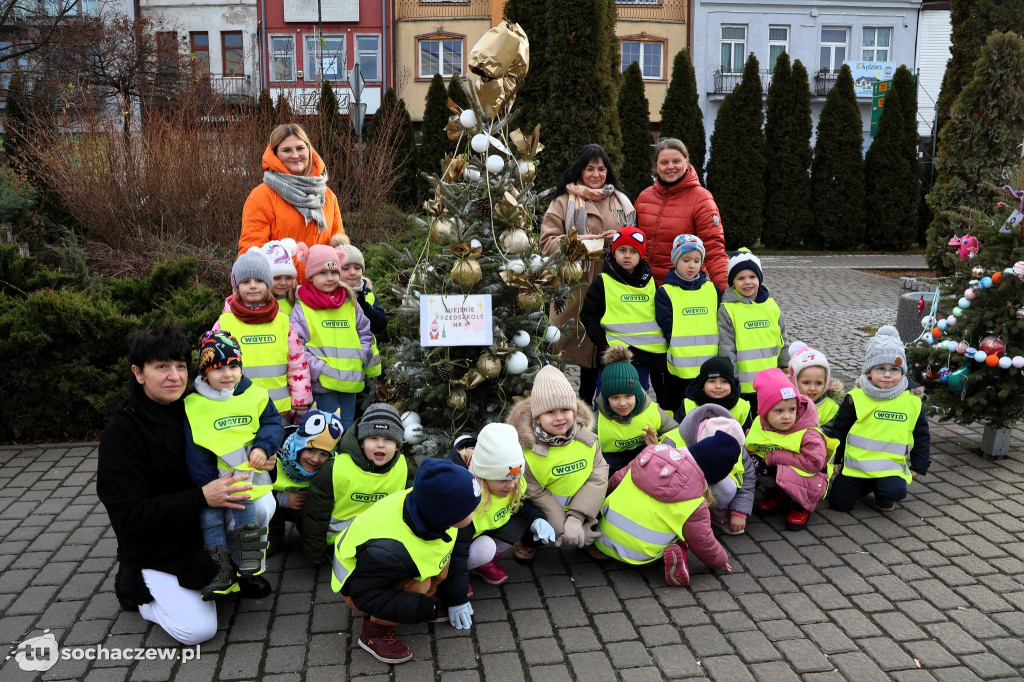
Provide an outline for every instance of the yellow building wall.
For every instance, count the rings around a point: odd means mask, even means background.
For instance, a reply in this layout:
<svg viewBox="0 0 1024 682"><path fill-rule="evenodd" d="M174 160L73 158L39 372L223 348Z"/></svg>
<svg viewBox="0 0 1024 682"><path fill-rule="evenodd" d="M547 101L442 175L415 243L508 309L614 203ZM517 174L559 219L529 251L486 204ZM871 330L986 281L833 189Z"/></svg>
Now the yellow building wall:
<svg viewBox="0 0 1024 682"><path fill-rule="evenodd" d="M621 38L626 37L637 39L637 37L664 40L662 54L662 68L663 80L645 80L645 93L649 103L650 115L652 123L660 123L660 110L665 98L667 87L671 77L672 64L676 54L687 46L687 28L686 23L624 20L620 18L616 24L616 35Z"/></svg>

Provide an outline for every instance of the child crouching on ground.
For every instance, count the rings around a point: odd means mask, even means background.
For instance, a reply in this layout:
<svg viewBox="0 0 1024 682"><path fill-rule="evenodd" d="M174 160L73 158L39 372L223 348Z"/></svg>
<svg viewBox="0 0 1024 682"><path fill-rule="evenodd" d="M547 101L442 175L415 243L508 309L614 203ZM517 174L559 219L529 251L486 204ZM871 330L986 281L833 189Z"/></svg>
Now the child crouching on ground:
<svg viewBox="0 0 1024 682"><path fill-rule="evenodd" d="M727 534L735 535L744 533L747 519L753 508L756 478L753 463L745 448L741 448L728 475L718 484L711 487L716 501L710 508L712 524ZM720 405L708 404L691 410L684 419L680 427L681 436L686 446L690 447L720 431L724 431L741 443L745 441L744 430L729 411Z"/></svg>
<svg viewBox="0 0 1024 682"><path fill-rule="evenodd" d="M597 436L589 430L593 420L592 412L580 401L568 380L556 367L548 365L542 368L535 377L530 397L513 407L507 420L517 431L526 462L527 498L540 508L556 536L558 545L565 543L578 548L592 544L597 534L593 529L606 491L608 479L608 465L603 458ZM534 549L540 542L524 540L516 543L513 552L517 562L528 563L534 559Z"/></svg>
<svg viewBox="0 0 1024 682"><path fill-rule="evenodd" d="M648 446L624 469L611 479L609 487L611 491L604 502L599 527L601 533L594 546L607 556L635 565L652 563L660 558L664 563L666 585L689 586L689 573L686 555L688 547L709 568L724 568L731 571L725 551L714 536L710 523L707 500L712 497L707 480L718 482L726 477L740 448L739 443L724 431L695 445L693 449L676 449L664 444Z"/></svg>
<svg viewBox="0 0 1024 682"><path fill-rule="evenodd" d="M850 511L860 496L874 492L873 506L880 512L892 512L896 507L896 502L905 498L909 484L920 475L926 474L930 464L930 432L921 399L910 390L904 346L895 327L884 325L868 343L866 356L858 382L859 386L851 391L843 401L833 425L833 433L840 442L836 457L836 474L829 497L831 507L840 511Z"/></svg>
<svg viewBox="0 0 1024 682"><path fill-rule="evenodd" d="M453 552L458 530L472 524L474 511L480 500L479 483L467 470L449 461L427 458L420 465L411 489L394 493L374 504L344 531L335 545L331 584L334 591L341 593L347 605L364 616L357 644L383 663L395 664L410 660L413 652L393 634L396 623L416 623L445 620L457 621L473 612L464 592L454 595L446 578L456 559Z"/></svg>
<svg viewBox="0 0 1024 682"><path fill-rule="evenodd" d="M631 363L632 353L627 346L615 345L608 348L603 355L604 368L602 374L600 393L597 399L598 419L596 431L600 442L602 454L609 465L609 476L613 476L617 471L625 466L647 445L658 443L665 434L677 428L677 422L655 402L650 400L641 385L638 373Z"/></svg>
<svg viewBox="0 0 1024 682"><path fill-rule="evenodd" d="M799 341L794 341L789 348L789 372L791 380L800 393L807 396L814 402L822 431L827 435L831 436L832 425L839 410L838 400L842 397L843 385L841 381L831 376L829 363L824 353L811 348Z"/></svg>
<svg viewBox="0 0 1024 682"><path fill-rule="evenodd" d="M449 460L466 467L476 476L481 486L481 502L475 511L473 523L460 531L460 542L466 535L471 542L468 552L468 569L488 584L498 586L508 581L508 574L497 562L500 555L523 538L533 538L545 544L555 542L555 532L540 509L526 498L525 460L515 428L508 424L492 423L483 427L476 439L468 438L458 441L449 455Z"/></svg>
<svg viewBox="0 0 1024 682"><path fill-rule="evenodd" d="M772 368L760 371L753 381L758 395L758 417L747 434L746 447L755 461L758 482L766 488L766 498L755 507L759 515L766 516L788 510L786 528L793 531L804 529L810 514L827 492L829 479L828 470L837 442L821 433L815 408L809 397L800 395L781 369Z"/></svg>
<svg viewBox="0 0 1024 682"><path fill-rule="evenodd" d="M709 404L717 405L726 409L740 424L745 431L749 429L753 416L750 403L740 396L738 379L734 371L732 362L726 356L717 356L707 360L701 365L699 375L688 385L685 399L675 417L677 421L682 422L685 415L697 407Z"/></svg>

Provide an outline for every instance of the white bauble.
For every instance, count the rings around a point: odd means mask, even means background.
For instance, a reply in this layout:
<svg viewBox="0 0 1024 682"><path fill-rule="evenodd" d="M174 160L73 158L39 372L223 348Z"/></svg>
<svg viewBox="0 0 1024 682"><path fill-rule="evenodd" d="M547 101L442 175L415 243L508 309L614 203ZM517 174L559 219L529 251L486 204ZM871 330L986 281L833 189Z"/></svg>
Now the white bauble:
<svg viewBox="0 0 1024 682"><path fill-rule="evenodd" d="M500 156L495 154L487 157L486 162L486 168L489 173L494 174L500 173L505 168L505 160Z"/></svg>
<svg viewBox="0 0 1024 682"><path fill-rule="evenodd" d="M977 362L984 364L988 356L986 352L981 350L977 350L972 358Z"/></svg>
<svg viewBox="0 0 1024 682"><path fill-rule="evenodd" d="M553 325L549 325L545 331L543 339L548 343L551 344L557 343L561 337L561 333L559 329Z"/></svg>
<svg viewBox="0 0 1024 682"><path fill-rule="evenodd" d="M505 358L506 368L509 374L516 375L524 373L528 368L529 362L527 356L523 353L519 351L515 351Z"/></svg>
<svg viewBox="0 0 1024 682"><path fill-rule="evenodd" d="M470 143L473 150L479 153L484 153L487 151L489 144L488 136L482 133L480 133L473 136Z"/></svg>
<svg viewBox="0 0 1024 682"><path fill-rule="evenodd" d="M925 315L921 320L921 324L924 329L930 329L936 325L936 318L931 315Z"/></svg>
<svg viewBox="0 0 1024 682"><path fill-rule="evenodd" d="M464 128L471 129L475 128L477 124L477 120L474 111L470 109L464 111L460 114L459 119L460 123Z"/></svg>
<svg viewBox="0 0 1024 682"><path fill-rule="evenodd" d="M1018 356L1020 355L1012 357L1011 363L1013 368L1020 369L1024 368L1024 356Z"/></svg>
<svg viewBox="0 0 1024 682"><path fill-rule="evenodd" d="M1007 356L1002 356L999 360L998 366L1003 369L1009 369L1012 365L1012 359Z"/></svg>
<svg viewBox="0 0 1024 682"><path fill-rule="evenodd" d="M468 181L473 182L480 181L481 175L479 171L473 168L469 168L464 172L464 176Z"/></svg>
<svg viewBox="0 0 1024 682"><path fill-rule="evenodd" d="M418 423L413 423L406 426L404 432L404 442L414 445L422 443L425 438L422 425Z"/></svg>
<svg viewBox="0 0 1024 682"><path fill-rule="evenodd" d="M529 264L530 270L533 274L537 272L542 268L544 264L546 259L539 254L535 254L529 258Z"/></svg>
<svg viewBox="0 0 1024 682"><path fill-rule="evenodd" d="M519 330L512 335L512 343L519 348L523 348L529 345L530 341L530 336L525 330Z"/></svg>
<svg viewBox="0 0 1024 682"><path fill-rule="evenodd" d="M413 411L408 411L401 414L401 421L404 426L408 426L412 424L421 424L421 418L419 414Z"/></svg>
<svg viewBox="0 0 1024 682"><path fill-rule="evenodd" d="M525 273L526 267L525 263L520 259L510 259L507 264L508 269L514 272L521 274Z"/></svg>

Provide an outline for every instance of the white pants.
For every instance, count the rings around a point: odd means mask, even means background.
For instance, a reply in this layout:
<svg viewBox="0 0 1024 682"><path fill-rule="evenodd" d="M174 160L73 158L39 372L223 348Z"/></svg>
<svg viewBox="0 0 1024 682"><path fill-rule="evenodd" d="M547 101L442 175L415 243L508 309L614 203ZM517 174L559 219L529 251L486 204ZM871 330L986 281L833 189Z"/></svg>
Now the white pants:
<svg viewBox="0 0 1024 682"><path fill-rule="evenodd" d="M727 508L737 493L737 487L735 481L729 476L727 476L719 482L709 487L716 500L716 508L723 509Z"/></svg>
<svg viewBox="0 0 1024 682"><path fill-rule="evenodd" d="M486 535L482 535L473 540L470 546L467 567L471 570L487 564L493 561L497 555L504 551L512 545Z"/></svg>
<svg viewBox="0 0 1024 682"><path fill-rule="evenodd" d="M193 646L212 639L217 632L217 612L215 602L203 602L200 591L187 589L180 586L176 576L164 572L151 569L142 569L143 580L154 599L151 603L139 605L139 613L144 619L160 626L174 639L186 646Z"/></svg>
<svg viewBox="0 0 1024 682"><path fill-rule="evenodd" d="M269 526L269 522L276 510L276 501L274 495L271 493L257 499L254 503L258 525L265 528ZM237 550L232 532L234 528L234 517L230 509L224 509L225 525L226 532L228 533L228 545L231 550L233 557L237 564L238 559ZM266 557L264 552L261 570L265 570L266 566ZM261 536L261 541L266 542L268 537L265 534Z"/></svg>

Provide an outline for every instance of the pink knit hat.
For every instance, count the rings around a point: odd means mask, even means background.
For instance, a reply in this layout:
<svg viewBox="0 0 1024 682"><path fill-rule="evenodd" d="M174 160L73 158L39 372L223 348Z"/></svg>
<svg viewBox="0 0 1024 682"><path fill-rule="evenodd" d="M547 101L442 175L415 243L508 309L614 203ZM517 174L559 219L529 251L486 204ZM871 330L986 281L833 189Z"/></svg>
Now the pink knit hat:
<svg viewBox="0 0 1024 682"><path fill-rule="evenodd" d="M307 280L320 273L329 270L339 271L340 261L338 252L332 247L325 245L313 245L305 255L305 276Z"/></svg>
<svg viewBox="0 0 1024 682"><path fill-rule="evenodd" d="M763 417L780 401L797 398L798 392L792 383L779 368L770 368L761 371L754 377L753 386L757 395L758 414Z"/></svg>

